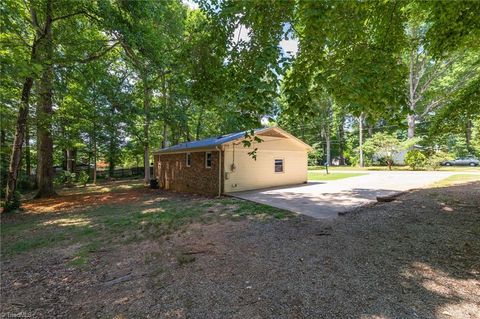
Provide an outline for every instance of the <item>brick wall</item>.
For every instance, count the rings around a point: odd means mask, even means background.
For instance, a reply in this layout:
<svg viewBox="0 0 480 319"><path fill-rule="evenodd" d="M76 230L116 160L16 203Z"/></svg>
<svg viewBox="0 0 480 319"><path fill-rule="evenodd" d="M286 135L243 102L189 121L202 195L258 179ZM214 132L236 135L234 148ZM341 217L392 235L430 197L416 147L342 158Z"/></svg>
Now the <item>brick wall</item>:
<svg viewBox="0 0 480 319"><path fill-rule="evenodd" d="M186 153L172 154L163 154L154 156L154 169L155 175L159 182L161 188L175 191L201 194L218 195L218 167L219 151L212 151L212 168L205 168L205 152L192 152L191 167L186 167Z"/></svg>

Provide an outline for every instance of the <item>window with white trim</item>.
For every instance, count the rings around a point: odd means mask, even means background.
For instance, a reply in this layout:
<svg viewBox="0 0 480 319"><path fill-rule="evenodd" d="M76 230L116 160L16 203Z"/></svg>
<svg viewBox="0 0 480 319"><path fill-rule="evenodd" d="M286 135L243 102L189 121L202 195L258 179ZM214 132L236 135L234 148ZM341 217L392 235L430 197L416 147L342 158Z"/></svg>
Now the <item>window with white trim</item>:
<svg viewBox="0 0 480 319"><path fill-rule="evenodd" d="M212 153L210 152L206 152L205 155L205 167L207 168L211 168L212 166Z"/></svg>
<svg viewBox="0 0 480 319"><path fill-rule="evenodd" d="M192 158L192 154L190 153L186 153L186 165L187 167L191 167Z"/></svg>
<svg viewBox="0 0 480 319"><path fill-rule="evenodd" d="M284 171L284 160L282 159L275 159L274 162L274 169L275 173L283 173Z"/></svg>

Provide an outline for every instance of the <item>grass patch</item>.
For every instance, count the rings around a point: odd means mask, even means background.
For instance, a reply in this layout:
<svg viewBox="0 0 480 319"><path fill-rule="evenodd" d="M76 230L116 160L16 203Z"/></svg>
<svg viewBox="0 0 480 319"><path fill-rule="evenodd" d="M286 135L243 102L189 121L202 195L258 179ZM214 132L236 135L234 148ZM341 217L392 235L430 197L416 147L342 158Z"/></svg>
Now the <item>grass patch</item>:
<svg viewBox="0 0 480 319"><path fill-rule="evenodd" d="M367 167L353 166L329 166L329 171L387 171L389 170L387 166L371 166ZM480 172L480 167L458 166L442 166L435 171L444 171L465 172ZM392 171L413 171L409 166L403 165L405 166L392 166ZM310 171L325 171L325 166L309 166L308 169ZM429 169L421 169L427 171L433 171L435 170Z"/></svg>
<svg viewBox="0 0 480 319"><path fill-rule="evenodd" d="M74 255L73 259L68 262L68 265L76 267L81 267L85 265L90 259L91 252L92 253L98 251L101 245L100 241L95 240L85 245Z"/></svg>
<svg viewBox="0 0 480 319"><path fill-rule="evenodd" d="M308 180L318 180L322 181L335 180L353 177L364 175L366 175L367 174L361 173L342 173L334 172L327 174L323 172L317 171L309 171L308 174Z"/></svg>
<svg viewBox="0 0 480 319"><path fill-rule="evenodd" d="M433 184L434 187L443 187L450 186L455 184L471 182L478 181L480 181L480 175L468 174L456 174L449 176L449 177L442 180Z"/></svg>
<svg viewBox="0 0 480 319"><path fill-rule="evenodd" d="M226 219L237 220L243 218L255 218L259 220L272 219L283 219L295 216L295 214L276 208L230 197L218 198L202 198L196 197L188 198L169 197L158 199L158 194L146 191L141 201L117 204L111 202L107 204L88 207L82 207L75 211L71 211L40 213L21 213L2 220L1 229L1 256L23 253L46 247L53 249L55 247L78 244L82 247L67 264L80 267L87 264L90 255L101 241L104 245L120 244L126 244L143 240L161 237L182 229L187 225L194 222L203 223L211 223ZM124 196L123 194L115 195L116 191L124 189L130 185L116 185L116 190L111 191L112 196ZM98 192L97 188L90 188L90 192Z"/></svg>

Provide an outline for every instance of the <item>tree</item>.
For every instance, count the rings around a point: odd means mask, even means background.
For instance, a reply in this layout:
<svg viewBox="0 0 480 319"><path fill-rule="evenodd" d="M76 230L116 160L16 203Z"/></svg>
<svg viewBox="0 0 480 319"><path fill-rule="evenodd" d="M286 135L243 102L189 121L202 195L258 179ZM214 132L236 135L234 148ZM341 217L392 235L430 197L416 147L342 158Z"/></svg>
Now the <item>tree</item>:
<svg viewBox="0 0 480 319"><path fill-rule="evenodd" d="M368 153L376 157L384 159L390 171L394 162L393 158L396 152L398 152L401 146L401 143L394 135L386 133L375 133L371 138L367 139L364 146Z"/></svg>
<svg viewBox="0 0 480 319"><path fill-rule="evenodd" d="M412 139L415 135L415 123L424 119L430 114L443 106L460 90L476 77L480 70L479 64L480 56L478 52L462 50L436 56L428 51L429 34L428 13L419 9L421 4L413 3L407 6L410 13L406 31L408 42L405 55L409 71L407 97L409 112L407 116L408 130L408 137Z"/></svg>
<svg viewBox="0 0 480 319"><path fill-rule="evenodd" d="M120 2L100 1L100 13L103 24L108 32L120 42L127 58L135 70L142 88L143 112L143 133L142 140L144 148L145 183L149 182L150 178L149 133L151 122L151 105L153 92L167 72L171 71L173 67L171 63L172 57L178 49L177 44L180 40L183 26L183 17L185 10L183 6L179 1L171 2L148 1L136 2ZM164 88L167 83L163 81ZM158 30L163 30L159 34Z"/></svg>

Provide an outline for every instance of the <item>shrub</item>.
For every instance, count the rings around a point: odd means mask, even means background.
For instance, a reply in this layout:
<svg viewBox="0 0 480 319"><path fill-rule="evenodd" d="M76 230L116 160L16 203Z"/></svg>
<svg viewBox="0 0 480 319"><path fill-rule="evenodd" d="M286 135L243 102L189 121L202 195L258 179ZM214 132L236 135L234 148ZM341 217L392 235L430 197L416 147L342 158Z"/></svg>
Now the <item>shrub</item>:
<svg viewBox="0 0 480 319"><path fill-rule="evenodd" d="M3 206L4 210L4 212L11 212L20 208L21 203L20 200L20 194L17 190L13 195L12 201L8 202L9 203L5 202Z"/></svg>
<svg viewBox="0 0 480 319"><path fill-rule="evenodd" d="M427 157L426 162L426 166L434 170L436 170L440 167L442 163L452 158L449 154L443 151L435 151Z"/></svg>
<svg viewBox="0 0 480 319"><path fill-rule="evenodd" d="M84 188L89 180L89 176L87 172L83 171L81 171L78 176L78 181Z"/></svg>
<svg viewBox="0 0 480 319"><path fill-rule="evenodd" d="M426 163L426 159L425 155L418 150L413 149L415 150L412 150L408 151L405 157L405 163L410 166L413 170L415 170L421 167L424 167Z"/></svg>
<svg viewBox="0 0 480 319"><path fill-rule="evenodd" d="M69 187L73 187L76 176L76 174L68 171L63 171L60 173L55 177L54 184L61 186L62 185Z"/></svg>

